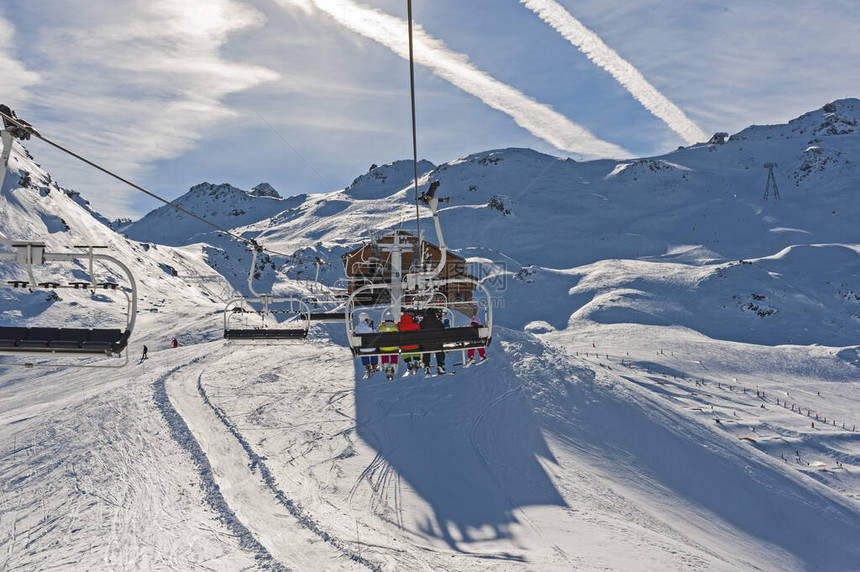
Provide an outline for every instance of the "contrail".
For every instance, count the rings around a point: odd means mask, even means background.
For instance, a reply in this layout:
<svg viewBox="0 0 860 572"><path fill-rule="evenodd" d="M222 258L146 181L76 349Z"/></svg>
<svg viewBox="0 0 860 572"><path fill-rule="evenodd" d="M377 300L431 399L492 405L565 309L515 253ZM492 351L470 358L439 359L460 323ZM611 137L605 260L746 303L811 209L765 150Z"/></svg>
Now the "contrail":
<svg viewBox="0 0 860 572"><path fill-rule="evenodd" d="M443 42L430 36L419 26L413 26L415 60L458 88L478 98L489 106L507 114L519 125L537 137L563 151L601 157L625 157L631 155L625 149L597 138L584 127L574 123L548 106L538 102L480 70L470 63L467 56L449 50ZM355 3L350 0L277 0L283 7L296 6L307 10L311 5L327 14L347 29L380 43L402 58L408 59L407 24L404 20Z"/></svg>
<svg viewBox="0 0 860 572"><path fill-rule="evenodd" d="M636 68L603 42L598 35L586 27L554 0L519 0L523 4L534 12L597 65L607 71L623 86L650 112L683 138L689 144L706 141L708 136L694 123L674 104L649 83Z"/></svg>

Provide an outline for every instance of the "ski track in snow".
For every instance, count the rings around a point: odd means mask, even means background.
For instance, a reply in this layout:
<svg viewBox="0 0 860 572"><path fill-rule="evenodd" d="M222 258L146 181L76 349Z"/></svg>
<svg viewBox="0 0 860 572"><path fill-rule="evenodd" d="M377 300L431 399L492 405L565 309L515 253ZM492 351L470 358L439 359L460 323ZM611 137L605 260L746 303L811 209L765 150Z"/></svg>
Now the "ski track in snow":
<svg viewBox="0 0 860 572"><path fill-rule="evenodd" d="M197 383L198 392L203 400L213 411L225 426L241 445L250 460L249 470L253 473L256 469L260 472L261 476L267 487L271 491L278 503L285 507L294 518L304 527L311 531L325 542L329 543L355 562L362 564L375 572L380 570L378 566L356 554L344 547L342 542L322 530L319 525L291 500L285 496L278 486L263 458L256 454L247 440L240 433L222 410L213 404L206 394L202 382L203 374L199 375Z"/></svg>
<svg viewBox="0 0 860 572"><path fill-rule="evenodd" d="M251 450L246 441L207 398L200 382L206 367L205 362L189 366L187 373L171 375L165 386L172 404L188 426L191 433L203 452L206 464L210 466L214 487L223 497L226 507L218 510L223 514L233 514L247 531L254 544L259 544L263 552L275 560L274 567L283 566L300 570L347 570L365 568L377 569L367 561L350 553L345 560L333 549L337 544L278 490L262 459Z"/></svg>
<svg viewBox="0 0 860 572"><path fill-rule="evenodd" d="M186 453L169 439L161 439L170 429L153 403L148 371L135 379L93 387L90 371L82 375L81 370L22 380L31 389L34 405L2 410L17 420L10 423L0 444L0 570L21 570L241 570L253 565L254 559L239 549L238 538L212 519L217 515L197 505L198 484L193 470L186 465Z"/></svg>
<svg viewBox="0 0 860 572"><path fill-rule="evenodd" d="M211 465L211 459L194 436L186 419L171 399L167 387L167 380L173 377L186 377L178 374L184 367L180 366L173 369L154 382L154 399L170 427L173 438L185 448L198 466L206 495L206 502L218 513L219 517L238 537L243 548L256 552L264 565L278 571L290 570L274 560L266 546L259 542L249 529L236 515L235 511L230 507L221 491L221 487ZM194 359L190 365L194 365L200 359Z"/></svg>

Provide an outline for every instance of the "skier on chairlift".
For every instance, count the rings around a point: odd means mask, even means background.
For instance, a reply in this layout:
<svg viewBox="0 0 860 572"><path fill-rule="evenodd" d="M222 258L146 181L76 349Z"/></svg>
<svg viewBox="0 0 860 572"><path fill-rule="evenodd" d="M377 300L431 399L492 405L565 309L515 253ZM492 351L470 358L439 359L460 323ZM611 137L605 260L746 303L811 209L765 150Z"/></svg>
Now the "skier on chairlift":
<svg viewBox="0 0 860 572"><path fill-rule="evenodd" d="M375 332L367 313L361 312L358 316L358 323L355 328L354 332L357 334L371 334ZM365 378L371 377L376 370L378 361L377 356L361 356L361 361L365 368ZM374 351L372 347L368 349L362 349L359 351L365 353Z"/></svg>
<svg viewBox="0 0 860 572"><path fill-rule="evenodd" d="M379 347L382 352L392 352L392 355L385 355L381 356L382 369L389 381L392 381L398 360L397 350L396 346ZM381 333L394 332L398 331L398 325L394 322L393 317L390 311L386 311L383 316L383 320L377 331Z"/></svg>
<svg viewBox="0 0 860 572"><path fill-rule="evenodd" d="M438 310L431 308L425 315L420 324L420 329L430 331L440 331L444 329ZM426 344L424 350L428 350L435 351L437 370L437 375L445 374L445 353L442 349L442 342ZM426 352L423 356L423 362L425 370L425 374L430 374L430 370L431 354Z"/></svg>
<svg viewBox="0 0 860 572"><path fill-rule="evenodd" d="M420 366L420 355L407 353L411 350L419 350L417 345L407 345L400 347L403 352L403 360L407 367L407 372L412 375L416 374ZM418 324L414 320L413 316L405 312L401 317L398 326L399 331L403 332L412 331L420 329Z"/></svg>
<svg viewBox="0 0 860 572"><path fill-rule="evenodd" d="M470 348L467 352L467 359L466 366L473 364L475 361L475 348ZM481 327L481 322L479 317L476 315L471 318L470 326L477 328ZM485 348L481 347L477 349L478 353L481 362L486 361L486 352Z"/></svg>

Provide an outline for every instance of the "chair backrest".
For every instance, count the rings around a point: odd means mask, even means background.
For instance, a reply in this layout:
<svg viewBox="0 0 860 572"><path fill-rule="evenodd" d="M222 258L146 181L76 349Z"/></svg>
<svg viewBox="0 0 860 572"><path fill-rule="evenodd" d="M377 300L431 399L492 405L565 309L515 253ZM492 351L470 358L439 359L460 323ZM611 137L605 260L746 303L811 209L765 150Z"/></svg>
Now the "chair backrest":
<svg viewBox="0 0 860 572"><path fill-rule="evenodd" d="M5 340L12 340L12 341L24 339L27 332L27 328L23 327L0 327L0 339Z"/></svg>
<svg viewBox="0 0 860 572"><path fill-rule="evenodd" d="M36 341L50 341L57 340L59 335L59 328L38 327L28 328L25 339Z"/></svg>
<svg viewBox="0 0 860 572"><path fill-rule="evenodd" d="M105 342L114 343L120 340L124 333L119 329L94 329L90 332L88 341L93 342Z"/></svg>
<svg viewBox="0 0 860 572"><path fill-rule="evenodd" d="M89 339L91 330L87 329L69 328L64 328L59 330L58 340L60 341L83 342Z"/></svg>

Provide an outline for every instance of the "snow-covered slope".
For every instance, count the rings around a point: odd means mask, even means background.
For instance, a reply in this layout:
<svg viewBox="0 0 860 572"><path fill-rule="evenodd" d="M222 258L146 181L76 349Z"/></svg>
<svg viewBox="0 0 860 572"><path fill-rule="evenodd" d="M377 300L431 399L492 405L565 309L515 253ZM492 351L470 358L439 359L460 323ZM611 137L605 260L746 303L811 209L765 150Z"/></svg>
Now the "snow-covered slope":
<svg viewBox="0 0 860 572"><path fill-rule="evenodd" d="M422 162L420 185L441 181L439 195L452 197L440 214L446 241L498 295L498 327L486 364L457 368L462 356L448 355L456 376L363 380L346 347L342 324L315 324L308 340L268 346L227 343L218 337L224 298L244 287L249 261L244 245L162 207L116 233L78 197L60 188L17 146L5 188L1 231L9 238L47 240L56 250L83 243L108 244L138 275L144 301L131 351L148 344L151 358L121 370L0 371L0 569L129 569L450 570L860 570L860 334L860 247L856 229L860 101L835 101L784 125L750 127L723 144L696 145L650 159L579 163L517 148L482 152L437 166ZM267 186L246 192L227 185L194 186L177 204L290 257L270 256L258 264L260 290L310 292L316 256L326 260L320 276L329 285L343 275L339 255L360 243L369 230L415 225L410 162L400 161L372 169L343 191L282 199ZM42 294L6 294L1 302L3 323L99 322L111 312L89 313L101 300L45 300ZM764 200L767 162L774 162L781 200ZM3 281L21 271L3 267ZM59 278L62 267L43 270Z"/></svg>
<svg viewBox="0 0 860 572"><path fill-rule="evenodd" d="M345 191L351 197L362 199L373 199L384 198L393 190L399 190L410 185L414 178L414 166L413 161L401 160L380 166L372 165L368 172L356 178ZM418 164L418 176L420 177L436 167L430 162L422 159Z"/></svg>
<svg viewBox="0 0 860 572"><path fill-rule="evenodd" d="M130 268L139 288L139 314L158 319L161 311L175 307L212 311L233 293L229 283L204 262L204 248L200 245L177 248L155 244L144 244L128 239L112 230L105 219L90 208L78 193L61 187L35 163L24 148L16 142L4 186L0 211L0 228L9 241L44 241L51 252L72 252L78 244L105 247L104 252L122 261ZM66 289L56 291L46 288L30 292L25 289L7 289L0 304L3 325L53 325L119 327L124 324L126 304L121 298ZM74 263L54 263L34 268L36 281L66 283L76 280L88 280L88 270L85 259ZM25 268L8 262L0 267L0 281L27 279ZM117 270L96 265L97 280L113 278L123 281Z"/></svg>

